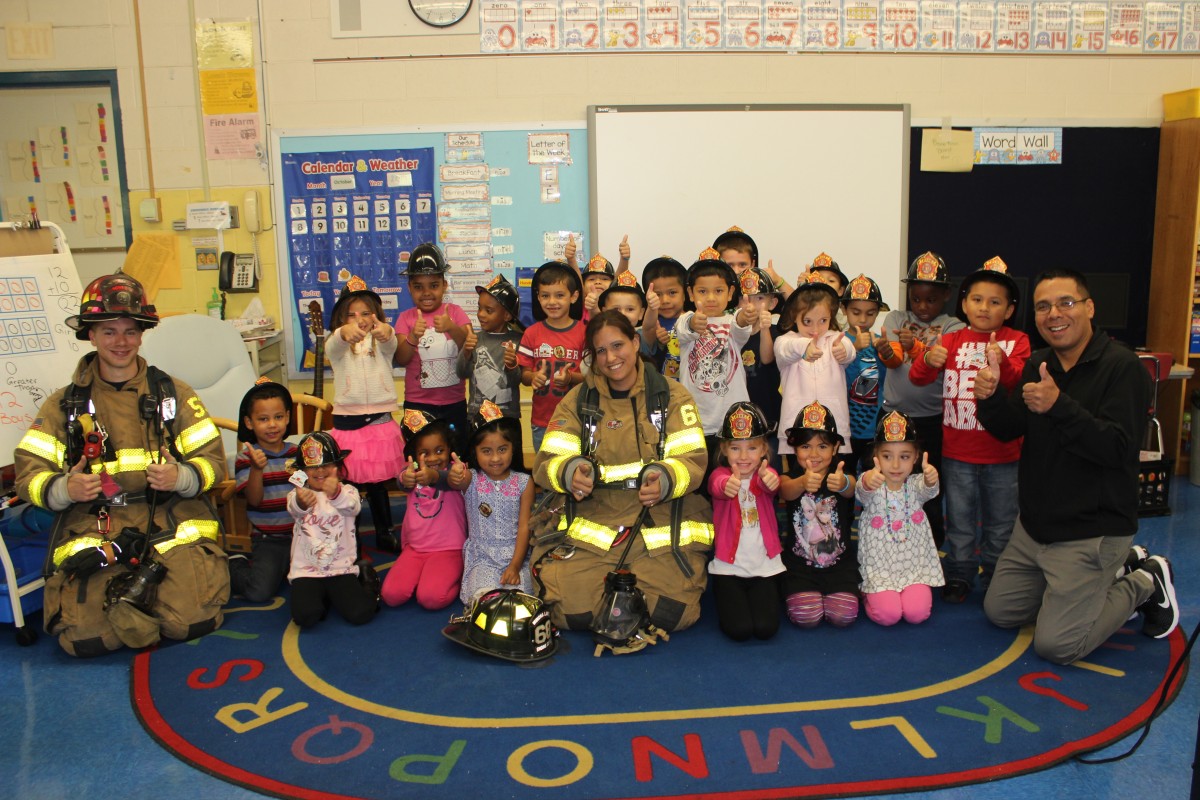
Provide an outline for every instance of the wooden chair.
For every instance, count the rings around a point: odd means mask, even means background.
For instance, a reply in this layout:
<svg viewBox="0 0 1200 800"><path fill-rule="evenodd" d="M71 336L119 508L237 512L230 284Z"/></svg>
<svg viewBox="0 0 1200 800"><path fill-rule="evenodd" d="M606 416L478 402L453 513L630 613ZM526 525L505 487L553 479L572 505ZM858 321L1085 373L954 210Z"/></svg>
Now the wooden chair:
<svg viewBox="0 0 1200 800"><path fill-rule="evenodd" d="M332 425L332 414L333 406L330 401L306 393L292 393L294 408L288 430L288 435L301 435L313 431L330 429Z"/></svg>
<svg viewBox="0 0 1200 800"><path fill-rule="evenodd" d="M223 530L222 548L229 552L250 553L250 526L246 512L244 499L236 490L236 482L231 474L227 479L219 483L209 491L209 496L216 507ZM236 438L238 426L234 421L224 418L212 417L212 421L220 430L233 432Z"/></svg>

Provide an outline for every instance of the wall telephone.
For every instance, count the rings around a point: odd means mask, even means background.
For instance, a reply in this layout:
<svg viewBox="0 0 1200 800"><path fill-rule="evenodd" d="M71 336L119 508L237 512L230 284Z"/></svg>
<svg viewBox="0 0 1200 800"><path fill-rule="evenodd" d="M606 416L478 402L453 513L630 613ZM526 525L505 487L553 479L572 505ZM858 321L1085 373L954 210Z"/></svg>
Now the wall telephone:
<svg viewBox="0 0 1200 800"><path fill-rule="evenodd" d="M221 254L218 281L220 290L231 292L253 292L258 290L258 272L257 241L254 240L254 254L237 254L226 251ZM247 191L243 198L241 215L243 228L254 237L262 230L261 216L259 206L258 191Z"/></svg>

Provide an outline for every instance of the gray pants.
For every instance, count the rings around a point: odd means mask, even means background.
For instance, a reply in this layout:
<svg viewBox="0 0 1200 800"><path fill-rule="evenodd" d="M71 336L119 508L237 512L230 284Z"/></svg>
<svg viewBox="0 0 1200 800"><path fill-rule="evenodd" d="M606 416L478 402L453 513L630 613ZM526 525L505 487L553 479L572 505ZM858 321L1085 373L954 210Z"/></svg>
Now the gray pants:
<svg viewBox="0 0 1200 800"><path fill-rule="evenodd" d="M1120 578L1116 576L1128 554L1133 537L1101 537L1051 544L1040 544L1032 539L1018 519L1008 544L999 560L984 602L985 614L998 627L1011 628L1035 622L1034 649L1040 656L1054 663L1067 664L1086 656L1126 623L1131 614L1153 594L1153 583L1146 574L1133 573Z"/></svg>

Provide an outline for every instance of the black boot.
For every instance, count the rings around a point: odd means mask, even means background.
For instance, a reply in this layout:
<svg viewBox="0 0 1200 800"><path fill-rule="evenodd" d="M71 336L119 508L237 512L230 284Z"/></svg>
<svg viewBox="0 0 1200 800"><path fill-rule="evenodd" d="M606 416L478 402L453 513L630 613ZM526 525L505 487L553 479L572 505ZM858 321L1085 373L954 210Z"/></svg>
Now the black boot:
<svg viewBox="0 0 1200 800"><path fill-rule="evenodd" d="M365 493L373 523L375 534L375 545L377 549L392 553L400 553L400 542L393 530L390 502L385 482L362 485L362 492Z"/></svg>
<svg viewBox="0 0 1200 800"><path fill-rule="evenodd" d="M374 598L376 605L380 602L381 596L381 580L371 564L367 559L360 559L354 563L359 569L359 581L368 594Z"/></svg>

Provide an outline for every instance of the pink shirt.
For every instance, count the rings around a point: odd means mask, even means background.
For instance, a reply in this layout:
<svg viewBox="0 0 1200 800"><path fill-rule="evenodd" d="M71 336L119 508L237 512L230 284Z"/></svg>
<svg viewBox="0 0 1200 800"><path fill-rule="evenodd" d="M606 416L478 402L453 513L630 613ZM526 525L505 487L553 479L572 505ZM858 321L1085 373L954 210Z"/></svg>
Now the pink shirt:
<svg viewBox="0 0 1200 800"><path fill-rule="evenodd" d="M449 333L437 333L435 329L435 317L447 312L452 322L460 326L468 325L471 321L460 307L452 303L445 303L433 312L424 315L427 327L416 348L412 358L405 368L405 400L430 405L447 405L466 401L465 381L457 377L456 366L459 348ZM414 307L402 312L394 325L398 337L407 337L412 330L420 310Z"/></svg>
<svg viewBox="0 0 1200 800"><path fill-rule="evenodd" d="M453 550L461 550L466 539L467 526L463 496L462 492L428 486L417 486L407 494L407 504L402 525L402 540L405 548L411 548L417 552L428 553Z"/></svg>

